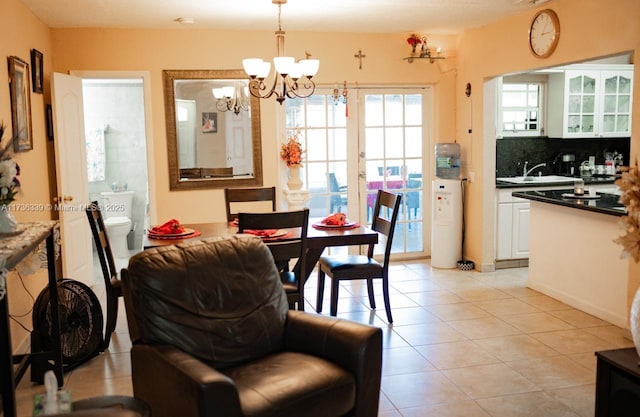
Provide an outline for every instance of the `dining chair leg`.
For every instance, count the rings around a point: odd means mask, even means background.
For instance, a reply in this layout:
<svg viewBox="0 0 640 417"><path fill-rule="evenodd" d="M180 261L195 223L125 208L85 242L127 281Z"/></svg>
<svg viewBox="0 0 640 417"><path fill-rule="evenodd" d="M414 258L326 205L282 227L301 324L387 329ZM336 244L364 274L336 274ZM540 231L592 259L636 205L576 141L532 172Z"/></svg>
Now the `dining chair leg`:
<svg viewBox="0 0 640 417"><path fill-rule="evenodd" d="M322 312L323 302L324 290L325 278L325 274L321 269L319 266L318 271L317 294L316 306L316 310L317 314Z"/></svg>
<svg viewBox="0 0 640 417"><path fill-rule="evenodd" d="M386 313L388 320L389 324L393 323L393 321L391 311L389 293L388 280L388 276L385 275L383 278L383 295Z"/></svg>
<svg viewBox="0 0 640 417"><path fill-rule="evenodd" d="M118 298L113 296L111 297L107 297L106 305L107 315L106 320L105 335L103 345L103 349L107 349L110 343L110 339L112 334L115 330L117 320L118 310Z"/></svg>
<svg viewBox="0 0 640 417"><path fill-rule="evenodd" d="M339 285L339 280L334 278L332 278L331 283L331 294L330 311L330 315L332 316L336 316L337 314L338 295Z"/></svg>
<svg viewBox="0 0 640 417"><path fill-rule="evenodd" d="M373 285L373 281L370 277L367 280L367 285L368 295L370 303L371 308L374 309L376 308L375 298L374 294Z"/></svg>

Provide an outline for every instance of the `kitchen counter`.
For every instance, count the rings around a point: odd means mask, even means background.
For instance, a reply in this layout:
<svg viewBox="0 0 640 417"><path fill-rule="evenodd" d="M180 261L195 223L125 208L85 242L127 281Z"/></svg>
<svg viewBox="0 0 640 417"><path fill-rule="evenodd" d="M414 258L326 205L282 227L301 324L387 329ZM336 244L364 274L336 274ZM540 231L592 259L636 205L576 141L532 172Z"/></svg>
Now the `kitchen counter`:
<svg viewBox="0 0 640 417"><path fill-rule="evenodd" d="M563 197L563 194L573 194L573 188L559 190L542 190L522 191L514 192L513 196L535 201L557 205L583 210L591 211L614 216L621 216L626 214L626 209L623 204L619 202L619 195L596 192L599 198L595 199L573 198Z"/></svg>
<svg viewBox="0 0 640 417"><path fill-rule="evenodd" d="M622 233L620 220L625 211L615 194L602 194L598 200L580 200L563 198L561 194L565 192L573 193L573 189L562 190L513 192L513 196L530 199L529 269L526 286L622 328L628 328L627 295L627 281L629 260L621 257L623 248L614 242Z"/></svg>
<svg viewBox="0 0 640 417"><path fill-rule="evenodd" d="M517 183L496 180L496 188L533 188L562 185L573 186L574 182L579 179L583 179L585 185L594 184L613 184L620 176L608 176L602 177L594 176L592 177L578 177L572 178L566 181L562 182L555 181L553 182L536 181Z"/></svg>

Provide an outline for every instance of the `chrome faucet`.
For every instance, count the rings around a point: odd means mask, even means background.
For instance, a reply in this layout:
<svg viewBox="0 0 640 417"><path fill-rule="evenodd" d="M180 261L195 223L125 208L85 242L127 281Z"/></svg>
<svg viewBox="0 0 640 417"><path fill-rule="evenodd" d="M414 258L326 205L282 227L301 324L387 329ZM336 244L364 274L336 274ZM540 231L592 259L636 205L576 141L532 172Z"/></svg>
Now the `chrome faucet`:
<svg viewBox="0 0 640 417"><path fill-rule="evenodd" d="M541 163L536 165L528 170L527 169L528 161L525 161L523 171L523 177L527 178L531 172L537 168L546 166L546 163Z"/></svg>

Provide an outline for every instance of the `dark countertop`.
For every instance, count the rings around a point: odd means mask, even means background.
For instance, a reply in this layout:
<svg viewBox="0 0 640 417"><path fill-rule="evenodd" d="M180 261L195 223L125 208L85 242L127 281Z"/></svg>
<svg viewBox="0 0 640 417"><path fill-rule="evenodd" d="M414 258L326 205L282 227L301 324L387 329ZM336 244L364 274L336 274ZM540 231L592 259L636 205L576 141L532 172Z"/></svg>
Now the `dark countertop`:
<svg viewBox="0 0 640 417"><path fill-rule="evenodd" d="M564 182L551 182L549 183L537 181L517 184L506 182L496 180L496 188L500 189L509 188L535 188L553 186L562 186L564 185L573 186L574 180L583 179L586 185L593 184L612 184L620 177L619 176L591 177L575 177L575 179Z"/></svg>
<svg viewBox="0 0 640 417"><path fill-rule="evenodd" d="M535 201L595 212L610 215L621 216L626 214L626 209L623 204L619 202L619 195L596 192L601 198L593 199L587 199L567 198L562 196L562 194L573 194L573 188L559 190L547 190L525 191L513 192L513 196Z"/></svg>

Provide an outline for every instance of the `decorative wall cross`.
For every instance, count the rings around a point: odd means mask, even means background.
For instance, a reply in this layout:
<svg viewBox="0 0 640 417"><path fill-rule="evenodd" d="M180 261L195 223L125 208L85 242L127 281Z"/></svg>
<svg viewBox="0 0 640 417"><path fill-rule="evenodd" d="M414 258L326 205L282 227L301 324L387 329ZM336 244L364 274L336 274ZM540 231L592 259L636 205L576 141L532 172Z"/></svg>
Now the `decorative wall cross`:
<svg viewBox="0 0 640 417"><path fill-rule="evenodd" d="M358 49L358 53L353 56L359 59L359 68L361 71L362 67L362 59L366 57L366 55L361 52L363 51L359 50Z"/></svg>

